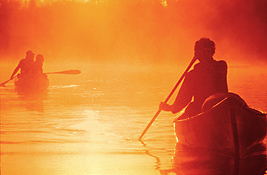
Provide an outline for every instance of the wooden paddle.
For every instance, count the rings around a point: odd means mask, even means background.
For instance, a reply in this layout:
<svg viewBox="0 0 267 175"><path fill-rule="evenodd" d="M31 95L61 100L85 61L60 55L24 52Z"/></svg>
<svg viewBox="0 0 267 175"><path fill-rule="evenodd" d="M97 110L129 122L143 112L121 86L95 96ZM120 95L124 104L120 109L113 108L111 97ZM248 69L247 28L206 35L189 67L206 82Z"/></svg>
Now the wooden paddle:
<svg viewBox="0 0 267 175"><path fill-rule="evenodd" d="M13 79L10 79L6 81L1 83L0 85L1 87L5 87L5 84L12 80Z"/></svg>
<svg viewBox="0 0 267 175"><path fill-rule="evenodd" d="M194 57L190 63L187 68L178 81L168 96L165 100L164 103L167 103L168 101L171 97L181 82L185 76L186 74L197 59ZM151 120L142 133L138 139L139 140L141 140L144 135L152 124L156 118L160 113L161 111L161 109L159 109Z"/></svg>
<svg viewBox="0 0 267 175"><path fill-rule="evenodd" d="M50 72L44 74L79 74L82 72L79 70L68 70L64 71L56 72Z"/></svg>

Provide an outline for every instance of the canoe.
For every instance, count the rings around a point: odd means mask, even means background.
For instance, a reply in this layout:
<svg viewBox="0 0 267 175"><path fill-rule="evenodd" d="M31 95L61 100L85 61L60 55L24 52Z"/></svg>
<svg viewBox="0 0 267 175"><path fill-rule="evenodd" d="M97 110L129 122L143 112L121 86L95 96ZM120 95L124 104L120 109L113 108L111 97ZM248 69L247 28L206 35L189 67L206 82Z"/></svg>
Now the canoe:
<svg viewBox="0 0 267 175"><path fill-rule="evenodd" d="M39 93L46 92L48 88L49 84L49 81L46 76L42 75L38 75L40 76L30 77L19 77L19 76L14 79L15 90L20 93L28 94L31 93Z"/></svg>
<svg viewBox="0 0 267 175"><path fill-rule="evenodd" d="M202 149L219 152L225 154L241 158L251 153L258 144L262 143L266 135L266 114L248 107L244 100L234 93L229 93L223 94L214 95L206 100L202 107L204 111L197 115L183 119L176 118L174 121L175 132L178 142L189 147Z"/></svg>

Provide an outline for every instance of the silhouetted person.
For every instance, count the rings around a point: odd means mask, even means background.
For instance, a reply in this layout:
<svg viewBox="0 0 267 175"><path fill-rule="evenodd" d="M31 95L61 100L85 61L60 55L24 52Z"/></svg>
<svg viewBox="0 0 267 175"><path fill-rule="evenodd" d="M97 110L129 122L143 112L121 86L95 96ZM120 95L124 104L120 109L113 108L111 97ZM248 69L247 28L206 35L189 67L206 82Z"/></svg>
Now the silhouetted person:
<svg viewBox="0 0 267 175"><path fill-rule="evenodd" d="M211 95L218 93L228 93L227 76L227 63L224 61L218 61L214 60L213 56L215 52L215 43L207 38L202 38L195 43L194 54L195 58L199 60L199 63L195 65L193 70L189 71L186 75L183 83L174 103L171 105L162 102L160 105L160 109L167 111L171 111L172 113L176 113L180 111L187 106L185 112L181 118L186 118L197 114L201 112L201 107L206 98L207 98Z"/></svg>
<svg viewBox="0 0 267 175"><path fill-rule="evenodd" d="M38 54L36 57L36 59L32 65L31 68L31 72L33 77L36 78L40 78L38 77L42 76L46 78L47 77L46 74L43 73L43 66L44 58L42 54Z"/></svg>
<svg viewBox="0 0 267 175"><path fill-rule="evenodd" d="M36 59L32 65L32 73L35 74L43 74L43 65L44 59L43 55L39 54L36 56Z"/></svg>
<svg viewBox="0 0 267 175"><path fill-rule="evenodd" d="M34 63L34 53L30 50L29 49L26 53L26 57L24 59L20 60L19 64L17 66L13 72L10 79L13 79L17 72L20 70L20 77L26 77L30 76L31 72L31 68L33 63Z"/></svg>

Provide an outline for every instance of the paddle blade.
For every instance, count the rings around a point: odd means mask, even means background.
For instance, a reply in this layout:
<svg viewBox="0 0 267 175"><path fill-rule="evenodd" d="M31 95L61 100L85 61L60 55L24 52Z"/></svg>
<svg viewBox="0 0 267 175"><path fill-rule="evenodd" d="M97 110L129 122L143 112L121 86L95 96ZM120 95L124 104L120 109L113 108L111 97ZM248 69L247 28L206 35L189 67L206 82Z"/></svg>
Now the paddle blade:
<svg viewBox="0 0 267 175"><path fill-rule="evenodd" d="M50 72L44 74L79 74L82 72L79 70L68 70L64 71L56 72Z"/></svg>

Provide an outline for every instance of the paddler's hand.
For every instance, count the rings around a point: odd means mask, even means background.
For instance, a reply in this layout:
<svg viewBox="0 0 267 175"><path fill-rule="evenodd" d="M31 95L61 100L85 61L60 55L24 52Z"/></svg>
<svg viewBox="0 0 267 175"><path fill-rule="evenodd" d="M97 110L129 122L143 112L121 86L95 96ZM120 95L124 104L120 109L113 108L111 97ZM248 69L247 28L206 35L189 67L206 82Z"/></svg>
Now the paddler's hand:
<svg viewBox="0 0 267 175"><path fill-rule="evenodd" d="M163 102L161 102L159 106L160 111L161 110L168 111L172 111L172 106Z"/></svg>

